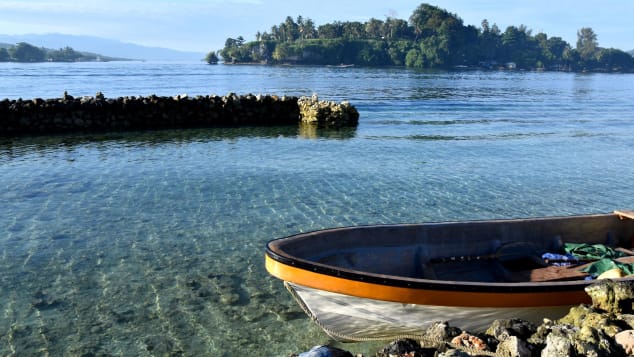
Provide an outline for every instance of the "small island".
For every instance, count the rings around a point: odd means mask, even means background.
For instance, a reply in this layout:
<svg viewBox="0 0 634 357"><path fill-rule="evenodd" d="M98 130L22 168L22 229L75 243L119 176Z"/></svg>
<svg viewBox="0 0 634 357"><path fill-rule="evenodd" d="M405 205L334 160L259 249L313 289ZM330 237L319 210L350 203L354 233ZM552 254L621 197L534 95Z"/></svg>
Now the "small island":
<svg viewBox="0 0 634 357"><path fill-rule="evenodd" d="M72 48L67 46L56 50L35 46L25 42L21 42L14 45L4 44L0 44L0 62L16 62L25 63L48 62L97 62L118 61L127 60L127 59L111 57L101 55L87 52L83 52L77 51Z"/></svg>
<svg viewBox="0 0 634 357"><path fill-rule="evenodd" d="M524 25L507 27L503 32L494 24L485 19L479 28L472 25L465 26L461 18L441 8L427 4L422 4L414 10L408 21L387 16L385 21L372 18L364 23L356 21L335 22L317 26L311 19L300 16L295 19L289 16L279 25L272 26L269 32L257 32L254 41L247 42L242 36L227 39L224 48L217 53L213 51L208 54L209 63L217 63L217 55L221 56L226 64L246 63L351 66L401 66L416 68L460 69L464 68L593 72L634 72L634 58L630 53L617 49L599 47L597 34L589 26L577 30L577 43L574 47L559 37L550 37L544 33L534 34Z"/></svg>

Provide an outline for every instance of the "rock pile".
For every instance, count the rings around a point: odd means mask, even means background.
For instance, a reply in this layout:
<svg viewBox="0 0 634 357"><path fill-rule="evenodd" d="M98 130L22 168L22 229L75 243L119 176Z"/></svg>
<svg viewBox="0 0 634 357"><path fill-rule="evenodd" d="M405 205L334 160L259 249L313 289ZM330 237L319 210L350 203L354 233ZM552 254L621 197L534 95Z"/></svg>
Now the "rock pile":
<svg viewBox="0 0 634 357"><path fill-rule="evenodd" d="M298 104L301 116L301 121L304 123L316 124L322 126L354 126L358 124L359 114L357 110L349 102L344 101L339 104L331 101L319 101L317 94L310 97L302 97L298 100Z"/></svg>
<svg viewBox="0 0 634 357"><path fill-rule="evenodd" d="M313 116L313 112L300 109L300 99L292 96L260 95L236 95L234 92L222 97L214 95L189 97L188 95L179 95L171 97L151 95L146 97L129 96L114 98L107 98L100 92L93 97L73 97L65 92L62 98L51 99L13 100L5 99L0 101L0 136L8 137L13 136L81 132L93 132L212 127L297 125L307 115ZM316 116L319 123L334 123L340 126L355 125L358 121L358 112L348 103L337 104L330 102L325 106L320 101ZM356 113L355 121L349 120Z"/></svg>
<svg viewBox="0 0 634 357"><path fill-rule="evenodd" d="M474 334L449 325L445 322L437 322L425 331L420 340L405 339L394 341L376 353L375 357L478 356L532 357L595 356L634 356L634 280L602 280L585 289L592 299L592 305L581 305L571 308L567 315L556 321L545 319L541 325L536 326L526 321L516 319L508 320L496 320L485 333Z"/></svg>

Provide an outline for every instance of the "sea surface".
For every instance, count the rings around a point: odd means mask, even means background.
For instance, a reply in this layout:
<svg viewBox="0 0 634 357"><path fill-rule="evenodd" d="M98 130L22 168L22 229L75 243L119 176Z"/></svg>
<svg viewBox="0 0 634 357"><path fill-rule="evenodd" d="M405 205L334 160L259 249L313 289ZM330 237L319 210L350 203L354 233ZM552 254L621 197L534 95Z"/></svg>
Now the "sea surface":
<svg viewBox="0 0 634 357"><path fill-rule="evenodd" d="M525 217L595 213L634 208L634 75L487 71L428 72L403 69L207 65L199 63L113 62L109 63L0 64L0 98L57 98L65 91L74 96L117 96L237 94L319 95L321 99L350 101L361 113L358 128L324 130L306 127L229 128L0 139L0 356L287 356L330 340L308 319L279 282L264 271L264 247L268 240L300 232L351 225ZM382 343L343 344L346 350L371 356Z"/></svg>

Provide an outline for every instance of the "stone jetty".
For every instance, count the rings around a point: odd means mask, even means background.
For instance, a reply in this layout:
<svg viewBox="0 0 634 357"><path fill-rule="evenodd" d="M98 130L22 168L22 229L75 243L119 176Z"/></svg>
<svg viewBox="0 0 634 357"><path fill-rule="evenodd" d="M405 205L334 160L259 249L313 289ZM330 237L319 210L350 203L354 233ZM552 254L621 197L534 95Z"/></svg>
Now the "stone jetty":
<svg viewBox="0 0 634 357"><path fill-rule="evenodd" d="M634 280L601 280L587 287L585 292L592 298L592 304L572 307L567 315L557 320L544 319L543 323L537 326L529 322L517 319L497 320L483 333L472 333L439 321L432 325L417 339L404 339L393 341L371 357L405 357L494 356L515 357L614 356L634 356ZM315 357L360 356L341 349L328 346L321 346L298 356L305 357Z"/></svg>
<svg viewBox="0 0 634 357"><path fill-rule="evenodd" d="M266 95L238 95L231 93L224 96L209 95L191 97L187 95L167 96L130 96L114 98L107 98L100 92L94 96L74 97L65 92L61 98L47 99L38 98L26 100L0 100L0 137L7 137L25 135L41 135L65 133L171 129L184 128L297 125L302 122L326 126L354 126L358 124L359 112L347 102L338 103L318 100L317 96L305 97Z"/></svg>
<svg viewBox="0 0 634 357"><path fill-rule="evenodd" d="M349 102L344 101L339 104L331 101L320 101L316 94L311 97L302 97L298 100L298 104L300 112L301 120L304 123L332 126L354 126L358 124L359 113Z"/></svg>

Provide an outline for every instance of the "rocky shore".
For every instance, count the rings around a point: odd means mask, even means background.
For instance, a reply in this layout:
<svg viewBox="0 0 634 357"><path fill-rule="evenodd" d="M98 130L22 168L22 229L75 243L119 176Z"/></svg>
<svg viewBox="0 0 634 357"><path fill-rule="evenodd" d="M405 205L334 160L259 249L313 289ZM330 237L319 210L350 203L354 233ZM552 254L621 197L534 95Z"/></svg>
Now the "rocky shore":
<svg viewBox="0 0 634 357"><path fill-rule="evenodd" d="M0 137L7 137L25 135L40 135L83 132L97 132L215 127L296 125L301 122L327 126L354 126L358 124L359 112L347 102L338 103L318 100L317 96L305 97L266 95L238 95L231 93L224 96L211 95L190 97L186 95L179 95L171 97L151 95L146 97L138 96L107 98L100 92L94 96L74 97L65 92L61 98L47 99L38 98L26 100L21 99L13 100L5 99L0 101Z"/></svg>
<svg viewBox="0 0 634 357"><path fill-rule="evenodd" d="M487 356L550 357L579 356L634 356L634 280L621 280L617 281L603 280L588 287L586 291L592 300L592 305L581 305L571 308L567 315L556 321L546 319L538 326L523 320L497 320L483 333L474 334L440 321L428 328L419 340L405 339L394 341L376 353L375 357ZM351 352L328 346L317 346L310 351L299 354L300 357L354 357Z"/></svg>

